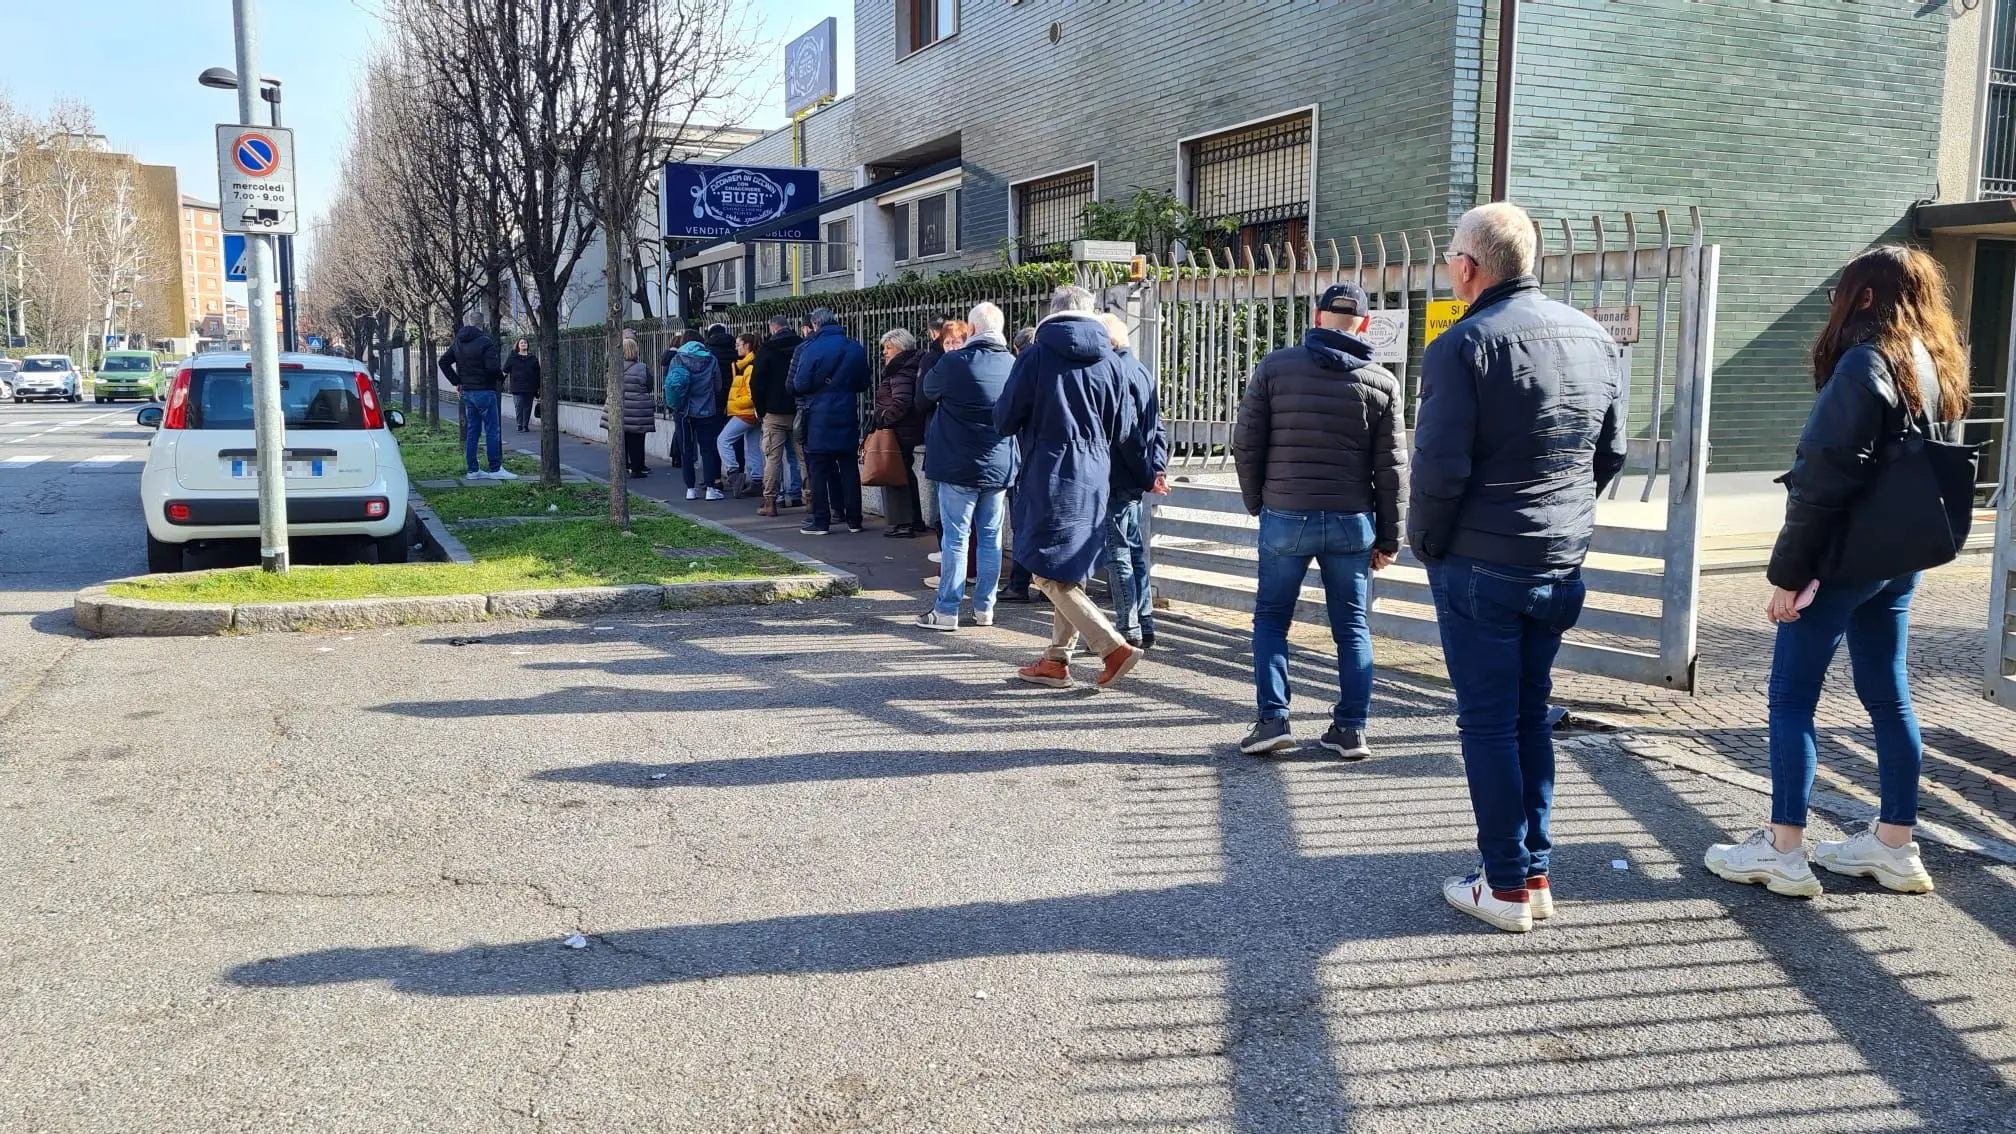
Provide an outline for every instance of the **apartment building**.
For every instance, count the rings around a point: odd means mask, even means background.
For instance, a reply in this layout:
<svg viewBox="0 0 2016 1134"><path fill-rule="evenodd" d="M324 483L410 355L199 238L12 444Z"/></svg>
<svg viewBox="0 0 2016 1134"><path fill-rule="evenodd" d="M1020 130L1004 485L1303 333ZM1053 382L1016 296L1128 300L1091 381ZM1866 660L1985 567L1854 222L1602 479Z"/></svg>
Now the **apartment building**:
<svg viewBox="0 0 2016 1134"><path fill-rule="evenodd" d="M799 164L822 170L822 242L789 249L761 241L693 247L677 264L700 306L1060 256L1078 233L1084 204L1152 188L1234 228L1238 247L1439 230L1490 195L1498 39L1496 0L1358 0L1343 4L1045 4L972 0L855 0L853 93L805 119ZM1709 240L1724 246L1713 433L1718 469L1781 466L1813 396L1804 358L1839 266L1868 244L1913 237L1917 202L1973 201L1998 184L2016 193L2016 144L1980 124L2016 116L2016 95L2004 106L1992 47L2016 0L1915 3L1677 3L1672 0L1554 0L1522 3L1509 156L1510 195L1551 227L1561 219L1701 207ZM791 130L779 129L720 159L724 164L793 165ZM1989 247L1990 261L2016 265L2016 242Z"/></svg>
<svg viewBox="0 0 2016 1134"><path fill-rule="evenodd" d="M202 339L219 340L225 337L226 296L223 288L226 266L223 261L223 236L219 223L219 205L183 195L180 199L179 224L186 334Z"/></svg>

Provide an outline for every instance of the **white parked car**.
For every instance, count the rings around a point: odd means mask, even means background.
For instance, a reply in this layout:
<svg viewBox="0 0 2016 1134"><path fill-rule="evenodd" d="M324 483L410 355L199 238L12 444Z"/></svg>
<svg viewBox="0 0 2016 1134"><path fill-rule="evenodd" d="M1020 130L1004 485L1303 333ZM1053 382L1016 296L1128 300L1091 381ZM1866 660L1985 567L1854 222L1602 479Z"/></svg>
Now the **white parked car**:
<svg viewBox="0 0 2016 1134"><path fill-rule="evenodd" d="M0 358L0 399L10 399L13 395L14 384L18 377L19 364L12 359Z"/></svg>
<svg viewBox="0 0 2016 1134"><path fill-rule="evenodd" d="M31 398L76 402L82 400L83 378L68 355L52 354L27 355L21 361L20 371L14 378L12 398L17 404Z"/></svg>
<svg viewBox="0 0 2016 1134"><path fill-rule="evenodd" d="M357 536L374 542L379 562L405 562L410 547L409 482L392 429L404 424L399 411L382 407L368 374L354 361L324 355L281 354L281 398L285 422L285 473L289 537ZM144 407L137 416L142 425L157 425L140 481L150 572L179 571L189 545L258 538L257 461L253 423L253 390L249 356L243 353L210 353L192 359L177 371L164 404Z"/></svg>

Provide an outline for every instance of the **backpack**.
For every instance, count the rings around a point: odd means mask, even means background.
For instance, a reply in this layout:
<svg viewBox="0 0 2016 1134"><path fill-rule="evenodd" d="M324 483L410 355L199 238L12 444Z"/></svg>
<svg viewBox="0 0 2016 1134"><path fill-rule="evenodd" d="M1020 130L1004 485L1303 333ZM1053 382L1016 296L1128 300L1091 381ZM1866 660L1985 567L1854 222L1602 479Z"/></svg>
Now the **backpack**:
<svg viewBox="0 0 2016 1134"><path fill-rule="evenodd" d="M663 389L663 405L674 414L682 412L690 379L690 372L677 361L676 355L672 352L668 352L668 357L665 366Z"/></svg>

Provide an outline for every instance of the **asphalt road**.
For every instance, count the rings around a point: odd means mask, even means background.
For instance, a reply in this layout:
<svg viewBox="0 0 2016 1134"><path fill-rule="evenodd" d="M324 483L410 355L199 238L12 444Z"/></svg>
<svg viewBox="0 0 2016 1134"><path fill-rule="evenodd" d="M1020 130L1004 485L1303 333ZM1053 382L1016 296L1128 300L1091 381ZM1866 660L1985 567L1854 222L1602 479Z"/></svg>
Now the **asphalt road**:
<svg viewBox="0 0 2016 1134"><path fill-rule="evenodd" d="M920 604L894 596L613 620L216 639L72 641L0 718L0 1131L1166 1131L2010 1131L2016 1092L2016 871L1930 847L1939 892L1912 898L1829 877L1826 897L1801 904L1706 876L1701 848L1764 819L1763 798L1622 755L1602 742L1564 753L1556 819L1558 918L1523 938L1497 934L1444 907L1435 885L1474 858L1446 688L1409 677L1381 681L1373 761L1260 763L1229 751L1251 708L1240 641L1175 619L1125 689L1097 695L1020 687L1005 678L1041 645L1042 611L1005 610L1001 627L938 636L907 625ZM123 571L44 546L6 561L41 584ZM1307 657L1297 673L1320 683L1328 665Z"/></svg>

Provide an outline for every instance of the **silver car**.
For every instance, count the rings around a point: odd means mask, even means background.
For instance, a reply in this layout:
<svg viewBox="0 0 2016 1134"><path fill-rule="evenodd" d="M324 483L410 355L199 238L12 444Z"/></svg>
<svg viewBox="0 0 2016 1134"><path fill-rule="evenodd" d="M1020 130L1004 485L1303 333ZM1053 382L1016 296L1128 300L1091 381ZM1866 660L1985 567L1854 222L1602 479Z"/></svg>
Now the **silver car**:
<svg viewBox="0 0 2016 1134"><path fill-rule="evenodd" d="M0 400L11 399L19 368L19 364L12 359L0 358Z"/></svg>

